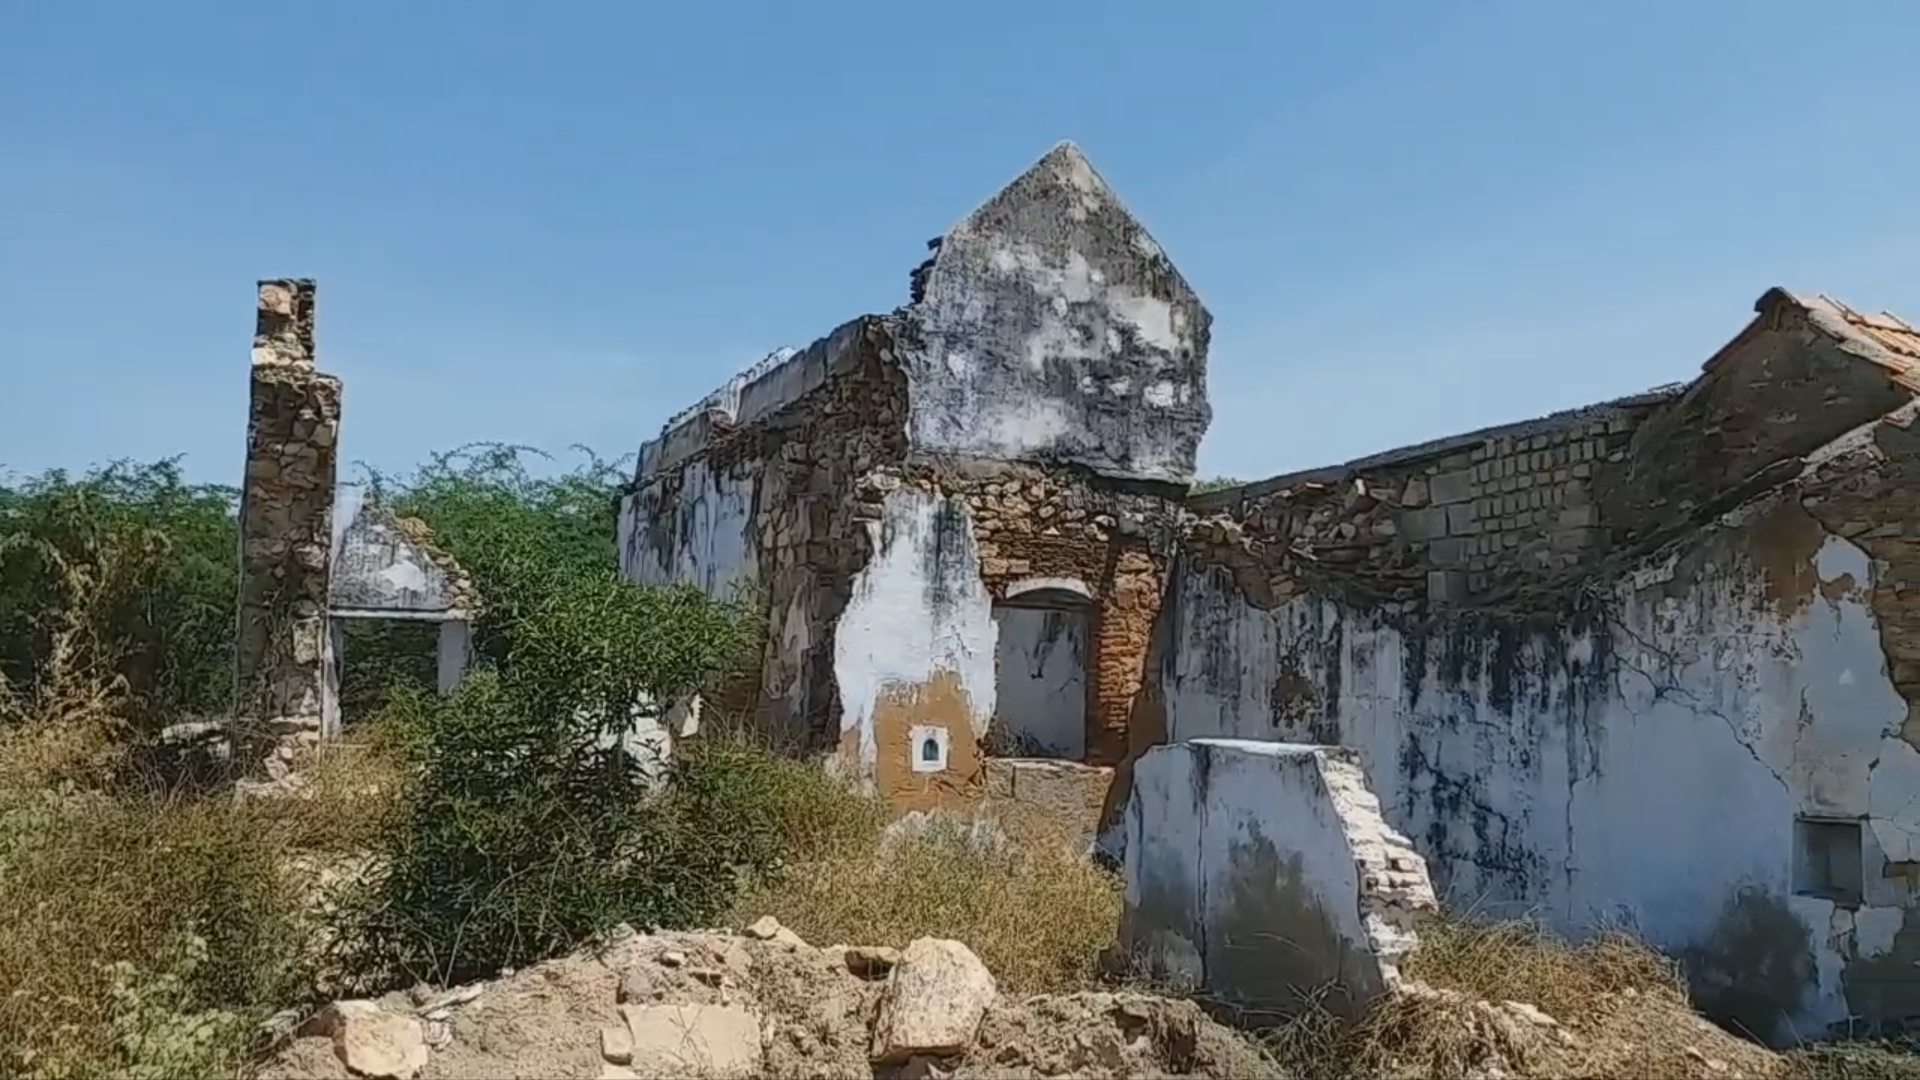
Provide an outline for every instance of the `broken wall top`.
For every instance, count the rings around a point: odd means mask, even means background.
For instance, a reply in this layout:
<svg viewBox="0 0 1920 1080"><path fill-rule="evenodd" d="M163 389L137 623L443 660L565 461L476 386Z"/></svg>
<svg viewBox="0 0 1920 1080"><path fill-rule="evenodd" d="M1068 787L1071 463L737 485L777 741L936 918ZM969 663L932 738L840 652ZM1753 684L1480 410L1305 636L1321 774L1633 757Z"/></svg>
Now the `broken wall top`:
<svg viewBox="0 0 1920 1080"><path fill-rule="evenodd" d="M717 434L754 424L799 405L836 375L858 366L862 355L860 346L871 317L852 320L802 350L782 348L768 355L669 420L658 437L643 444L636 463L635 482L673 468L701 454Z"/></svg>
<svg viewBox="0 0 1920 1080"><path fill-rule="evenodd" d="M1341 464L1300 470L1193 496L1188 505L1198 512L1224 511L1239 503L1304 483L1330 483L1360 472L1442 459L1483 443L1500 439L1524 442L1538 436L1578 430L1596 421L1619 421L1634 424L1684 409L1687 400L1720 394L1723 388L1713 377L1723 373L1758 390L1760 395L1794 397L1793 374L1778 369L1783 347L1814 337L1831 344L1843 365L1857 361L1869 376L1900 388L1868 405L1868 416L1837 416L1806 437L1802 454L1893 408L1920 389L1920 330L1891 314L1866 315L1822 294L1803 294L1774 287L1754 302L1755 317L1737 336L1702 365L1702 373L1691 381L1668 384L1637 394L1376 453Z"/></svg>
<svg viewBox="0 0 1920 1080"><path fill-rule="evenodd" d="M1186 484L1210 417L1204 367L1212 318L1165 255L1072 144L1061 144L936 241L936 254L916 277L915 301L890 316L855 319L803 350L777 350L677 415L640 452L635 481L669 470L700 454L716 436L795 408L836 374L859 364L861 336L875 323L884 321L908 383L910 443L919 452L991 460L1075 465L1111 476Z"/></svg>
<svg viewBox="0 0 1920 1080"><path fill-rule="evenodd" d="M315 315L316 284L314 279L270 279L258 281L258 299L252 361L255 366L281 365L314 371L315 367Z"/></svg>
<svg viewBox="0 0 1920 1080"><path fill-rule="evenodd" d="M361 503L335 542L328 602L334 614L446 620L473 618L480 600L468 576L452 557L435 546L425 525L416 519L401 518L373 498Z"/></svg>
<svg viewBox="0 0 1920 1080"><path fill-rule="evenodd" d="M1801 460L1833 439L1912 400L1920 363L1920 333L1891 315L1865 316L1833 300L1774 289L1755 303L1757 317L1706 363L1695 380L1608 402L1192 497L1188 508L1213 518L1195 532L1199 553L1228 562L1247 597L1260 606L1277 603L1316 582L1343 587L1375 602L1426 599L1453 606L1584 577L1616 555L1663 544L1796 473Z"/></svg>

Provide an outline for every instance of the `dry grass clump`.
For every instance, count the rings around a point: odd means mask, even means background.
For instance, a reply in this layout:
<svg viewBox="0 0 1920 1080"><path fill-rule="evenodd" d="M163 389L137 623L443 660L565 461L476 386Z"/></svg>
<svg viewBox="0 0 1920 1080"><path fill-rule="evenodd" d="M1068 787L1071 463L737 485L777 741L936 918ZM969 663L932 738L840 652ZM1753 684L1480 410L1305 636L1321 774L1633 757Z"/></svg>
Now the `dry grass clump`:
<svg viewBox="0 0 1920 1080"><path fill-rule="evenodd" d="M915 937L932 936L965 941L995 975L1004 991L1017 994L1082 989L1098 980L1098 955L1114 941L1122 897L1118 877L1090 863L1058 825L1016 806L981 804L960 813L927 817L883 829L884 816L871 800L846 792L837 797L856 802L841 820L860 820L865 826L846 831L769 882L756 885L739 901L737 917L747 921L769 913L811 942L902 946Z"/></svg>
<svg viewBox="0 0 1920 1080"><path fill-rule="evenodd" d="M1604 934L1579 944L1557 939L1533 922L1481 923L1447 917L1430 924L1402 969L1415 988L1385 1000L1357 1022L1346 1026L1318 1011L1273 1035L1273 1052L1301 1075L1406 1078L1528 1077L1621 1080L1651 1076L1678 1078L1776 1077L1784 1067L1780 1056L1734 1036L1698 1017L1688 999L1683 977L1674 962L1623 934Z"/></svg>
<svg viewBox="0 0 1920 1080"><path fill-rule="evenodd" d="M93 650L67 646L86 631L72 620L64 627L47 670L27 695L0 684L0 928L0 1077L39 1077L231 1075L251 1051L257 1024L268 1009L295 999L305 984L308 934L301 884L286 869L302 836L299 820L337 819L328 835L354 827L337 799L279 800L236 799L229 789L211 793L190 783L170 784L151 772L126 721L130 704L124 683L99 664L67 661Z"/></svg>
<svg viewBox="0 0 1920 1080"><path fill-rule="evenodd" d="M0 797L0 976L0 1075L39 1077L176 1075L229 1066L247 1050L256 1003L284 999L298 979L297 897L282 864L288 834L246 802L154 790L86 788L74 783L75 770L114 756L111 747L91 739L101 729L28 723L0 737L0 760L6 763Z"/></svg>

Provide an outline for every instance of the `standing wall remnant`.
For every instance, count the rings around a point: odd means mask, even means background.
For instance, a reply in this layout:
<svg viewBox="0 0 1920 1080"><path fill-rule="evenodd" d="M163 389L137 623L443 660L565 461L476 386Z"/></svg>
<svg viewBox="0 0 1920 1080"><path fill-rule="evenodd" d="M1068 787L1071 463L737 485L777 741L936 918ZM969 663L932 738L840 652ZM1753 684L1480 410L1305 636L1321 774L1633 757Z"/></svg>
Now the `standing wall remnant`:
<svg viewBox="0 0 1920 1080"><path fill-rule="evenodd" d="M310 279L278 279L259 282L256 330L252 353L247 455L240 509L241 548L236 661L236 750L245 767L283 776L297 747L320 740L326 667L328 583L341 399L341 381L316 369L314 329L315 282Z"/></svg>
<svg viewBox="0 0 1920 1080"><path fill-rule="evenodd" d="M1198 739L1154 748L1137 761L1128 809L1122 944L1156 975L1207 989L1216 999L1254 1012L1292 1014L1315 1000L1340 1014L1359 1015L1372 1001L1402 986L1399 962L1414 947L1418 925L1438 910L1424 859L1383 818L1379 802L1367 785L1357 752L1350 749L1234 739Z"/></svg>

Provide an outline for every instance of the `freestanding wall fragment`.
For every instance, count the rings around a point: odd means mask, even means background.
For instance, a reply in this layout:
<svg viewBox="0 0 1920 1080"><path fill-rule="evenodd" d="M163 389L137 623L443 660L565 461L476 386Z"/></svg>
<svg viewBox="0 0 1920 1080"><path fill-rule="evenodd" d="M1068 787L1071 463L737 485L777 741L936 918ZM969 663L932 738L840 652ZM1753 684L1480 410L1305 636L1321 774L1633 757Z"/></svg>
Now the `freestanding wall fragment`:
<svg viewBox="0 0 1920 1080"><path fill-rule="evenodd" d="M314 330L315 283L308 278L261 281L252 358L246 465L240 510L241 549L236 666L236 748L244 765L281 776L297 745L318 741L322 723L322 685L326 663L328 583L341 397L340 380L316 370Z"/></svg>
<svg viewBox="0 0 1920 1080"><path fill-rule="evenodd" d="M1121 942L1157 975L1204 988L1225 1002L1257 1012L1292 1013L1309 997L1331 988L1321 1003L1350 1015L1399 984L1398 962L1413 947L1417 922L1438 909L1422 858L1385 823L1354 752L1339 748L1252 741L1204 739L1158 747L1138 760L1126 816L1125 899Z"/></svg>

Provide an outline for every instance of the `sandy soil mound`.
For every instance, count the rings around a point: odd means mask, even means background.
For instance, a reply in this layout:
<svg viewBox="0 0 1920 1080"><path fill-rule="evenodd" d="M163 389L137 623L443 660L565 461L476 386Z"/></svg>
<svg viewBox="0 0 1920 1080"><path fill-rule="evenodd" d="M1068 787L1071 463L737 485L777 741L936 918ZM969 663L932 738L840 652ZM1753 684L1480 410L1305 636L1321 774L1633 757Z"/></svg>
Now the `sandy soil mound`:
<svg viewBox="0 0 1920 1080"><path fill-rule="evenodd" d="M719 931L624 936L596 955L578 955L542 964L488 983L334 1005L308 1021L261 1072L269 1080L375 1077L477 1080L488 1078L766 1077L781 1078L901 1077L1022 1078L1248 1077L1274 1074L1247 1042L1202 1014L1191 1002L1127 993L1092 993L1012 999L1000 996L984 966L961 943L922 938L902 950L840 946L816 949L768 918L741 934Z"/></svg>

